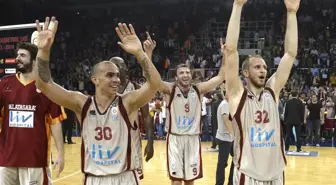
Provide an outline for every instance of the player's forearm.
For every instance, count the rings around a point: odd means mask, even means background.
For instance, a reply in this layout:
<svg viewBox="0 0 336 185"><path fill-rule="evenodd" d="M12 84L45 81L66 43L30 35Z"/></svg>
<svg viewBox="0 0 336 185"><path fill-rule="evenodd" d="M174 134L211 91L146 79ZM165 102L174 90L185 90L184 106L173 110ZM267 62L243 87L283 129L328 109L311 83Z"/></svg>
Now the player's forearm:
<svg viewBox="0 0 336 185"><path fill-rule="evenodd" d="M145 117L144 120L144 125L148 141L148 143L151 143L152 145L153 141L153 124L151 119L149 115Z"/></svg>
<svg viewBox="0 0 336 185"><path fill-rule="evenodd" d="M234 3L230 19L227 31L226 42L226 47L229 51L233 51L237 50L240 31L240 26L241 14L243 5L239 4L238 5L235 1Z"/></svg>
<svg viewBox="0 0 336 185"><path fill-rule="evenodd" d="M136 55L136 57L137 59L142 68L143 73L149 85L154 88L158 88L161 82L161 77L159 73L152 62L148 57L145 52L144 53L143 51Z"/></svg>
<svg viewBox="0 0 336 185"><path fill-rule="evenodd" d="M61 123L57 123L57 124L51 126L52 135L56 144L57 150L58 151L58 155L64 155L64 148L63 139L62 128Z"/></svg>
<svg viewBox="0 0 336 185"><path fill-rule="evenodd" d="M46 84L51 83L51 73L49 65L50 57L50 52L42 50L38 50L35 69L37 77L36 78L36 84L38 88L41 88L45 86Z"/></svg>
<svg viewBox="0 0 336 185"><path fill-rule="evenodd" d="M296 57L298 48L298 29L296 12L287 12L287 24L285 40L285 53L287 53L292 57Z"/></svg>
<svg viewBox="0 0 336 185"><path fill-rule="evenodd" d="M153 51L145 51L146 54L151 61L152 59L152 55Z"/></svg>

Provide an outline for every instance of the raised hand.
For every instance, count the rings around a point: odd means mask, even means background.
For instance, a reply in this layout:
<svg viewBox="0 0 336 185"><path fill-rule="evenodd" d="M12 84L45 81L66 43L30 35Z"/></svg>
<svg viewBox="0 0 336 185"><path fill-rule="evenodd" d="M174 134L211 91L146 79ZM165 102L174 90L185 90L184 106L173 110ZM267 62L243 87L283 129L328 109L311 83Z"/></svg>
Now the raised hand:
<svg viewBox="0 0 336 185"><path fill-rule="evenodd" d="M155 49L156 45L156 41L151 39L151 37L149 33L147 32L146 31L147 36L147 40L143 42L145 52L151 52Z"/></svg>
<svg viewBox="0 0 336 185"><path fill-rule="evenodd" d="M243 5L248 1L246 0L235 0L234 3L236 4Z"/></svg>
<svg viewBox="0 0 336 185"><path fill-rule="evenodd" d="M299 8L300 4L300 0L284 0L284 2L286 6L288 12L297 12Z"/></svg>
<svg viewBox="0 0 336 185"><path fill-rule="evenodd" d="M131 54L136 55L143 51L141 43L135 32L135 31L132 25L130 24L129 23L129 28L124 22L123 24L119 23L118 25L115 29L121 41L122 42L118 42L122 49Z"/></svg>
<svg viewBox="0 0 336 185"><path fill-rule="evenodd" d="M221 51L223 55L223 58L226 54L226 45L222 38L220 38Z"/></svg>
<svg viewBox="0 0 336 185"><path fill-rule="evenodd" d="M58 22L55 17L52 17L50 22L50 18L48 17L46 17L44 25L42 29L41 28L41 27L38 20L36 20L36 26L38 33L34 41L34 43L38 48L39 49L47 51L49 51L54 41L55 35L57 31L58 26Z"/></svg>

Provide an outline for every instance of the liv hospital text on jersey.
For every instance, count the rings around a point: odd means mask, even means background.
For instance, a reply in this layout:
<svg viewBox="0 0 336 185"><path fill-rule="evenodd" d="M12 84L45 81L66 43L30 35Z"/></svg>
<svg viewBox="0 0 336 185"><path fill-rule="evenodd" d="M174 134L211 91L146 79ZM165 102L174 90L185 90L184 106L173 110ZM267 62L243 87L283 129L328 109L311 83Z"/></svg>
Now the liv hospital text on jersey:
<svg viewBox="0 0 336 185"><path fill-rule="evenodd" d="M36 110L36 105L29 105L13 104L9 104L9 127L29 128L34 128L34 113Z"/></svg>
<svg viewBox="0 0 336 185"><path fill-rule="evenodd" d="M117 146L113 149L109 149L103 148L103 146L99 144L92 144L91 153L91 158L94 160L97 165L105 165L118 164L122 162L118 159L113 159L116 155L120 149L120 146Z"/></svg>
<svg viewBox="0 0 336 185"><path fill-rule="evenodd" d="M276 145L277 144L273 141L275 136L275 131L274 129L268 130L265 128L263 129L259 127L252 127L254 126L250 127L250 140L251 148L271 147L275 147Z"/></svg>

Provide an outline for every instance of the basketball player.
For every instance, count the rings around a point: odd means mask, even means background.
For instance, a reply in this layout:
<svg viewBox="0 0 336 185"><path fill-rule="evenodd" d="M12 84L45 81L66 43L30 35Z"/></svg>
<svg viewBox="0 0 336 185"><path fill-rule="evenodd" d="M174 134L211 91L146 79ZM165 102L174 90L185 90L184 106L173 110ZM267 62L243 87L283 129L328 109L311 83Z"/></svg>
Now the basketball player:
<svg viewBox="0 0 336 185"><path fill-rule="evenodd" d="M204 94L213 90L224 81L224 59L222 65L218 74L218 75L208 81L196 84L192 84L192 74L188 65L184 64L179 64L176 69L175 83L161 82L160 90L164 95L164 99L167 103L167 112L165 129L168 134L167 137L167 163L169 176L173 185L181 185L183 180L186 185L193 185L195 180L203 177L202 167L200 137L201 131L201 102Z"/></svg>
<svg viewBox="0 0 336 185"><path fill-rule="evenodd" d="M287 80L297 53L298 43L298 37L297 18L296 13L300 4L300 0L284 0L287 10L287 27L285 41L285 52L275 74L266 82L267 67L264 60L259 56L251 56L244 61L242 66L243 74L248 80L246 88L244 87L238 75L239 69L239 63L237 47L240 27L241 12L246 0L235 0L228 28L226 40L226 69L225 78L226 76L228 98L230 101L230 112L235 122L234 127L235 142L234 143L234 160L235 168L233 184L260 185L284 185L284 171L286 163L286 159L284 153L284 145L280 123L278 108L279 95Z"/></svg>
<svg viewBox="0 0 336 185"><path fill-rule="evenodd" d="M29 185L27 184L42 185L51 184L50 161L50 136L53 135L58 152L58 155L55 162L59 167L57 176L59 176L64 167L64 156L62 132L62 128L60 122L66 116L62 114L61 108L46 97L40 90L36 88L34 81L33 67L37 53L37 47L29 43L19 43L17 46L17 55L16 60L18 73L14 75L9 75L2 78L0 82L0 110L3 109L2 118L3 124L1 125L0 142L0 184L5 185Z"/></svg>
<svg viewBox="0 0 336 185"><path fill-rule="evenodd" d="M36 84L38 88L54 101L59 104L74 111L81 122L82 142L82 159L81 167L82 171L85 175L84 182L85 185L134 185L139 184L139 177L135 171L139 165L141 156L137 151L135 138L133 130L137 129L135 122L138 115L138 110L151 100L161 82L160 75L152 63L144 52L140 41L136 35L132 25L128 25L119 23L116 31L121 41L117 43L127 52L134 55L142 66L146 82L140 89L128 93L123 96L116 94L120 83L118 67L110 61L104 61L94 65L91 79L95 86L96 92L94 97L88 97L78 92L69 91L54 83L51 77L49 66L50 56L50 49L54 40L58 24L54 16L50 21L47 17L42 31L37 21L37 27L38 33L37 40L37 45L39 49L37 55Z"/></svg>
<svg viewBox="0 0 336 185"><path fill-rule="evenodd" d="M140 179L143 179L143 175L142 173L143 169L142 160L142 154L141 135L141 131L140 127L144 125L146 129L147 139L147 145L145 149L146 162L147 162L152 158L154 153L153 144L153 125L152 120L149 114L149 109L148 102L145 106L141 107L140 112L139 110L139 115L136 119L136 123L138 127L136 131L134 131L135 136L136 136L140 137L137 139L138 143L137 142L136 147L140 155L139 156L141 162L140 163L139 169L137 170L139 174ZM120 78L120 84L118 90L119 95L124 95L140 88L140 85L134 83L129 80L127 72L127 68L125 63L123 59L119 57L114 57L109 60L111 61L119 68Z"/></svg>

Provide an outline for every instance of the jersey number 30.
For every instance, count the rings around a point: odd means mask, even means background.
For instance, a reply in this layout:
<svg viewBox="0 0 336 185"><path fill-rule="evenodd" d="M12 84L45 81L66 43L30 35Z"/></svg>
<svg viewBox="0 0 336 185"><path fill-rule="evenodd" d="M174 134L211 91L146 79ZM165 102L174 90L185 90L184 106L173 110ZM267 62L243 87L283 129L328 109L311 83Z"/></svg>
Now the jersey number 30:
<svg viewBox="0 0 336 185"><path fill-rule="evenodd" d="M110 127L96 127L95 132L96 130L96 134L95 138L97 141L104 140L102 139L107 140L111 140L112 138L112 131Z"/></svg>
<svg viewBox="0 0 336 185"><path fill-rule="evenodd" d="M265 111L262 111L258 110L258 112L257 110L255 114L256 116L255 123L258 124L265 123L269 123L268 112L264 110Z"/></svg>

